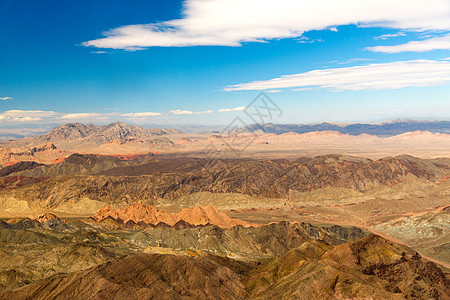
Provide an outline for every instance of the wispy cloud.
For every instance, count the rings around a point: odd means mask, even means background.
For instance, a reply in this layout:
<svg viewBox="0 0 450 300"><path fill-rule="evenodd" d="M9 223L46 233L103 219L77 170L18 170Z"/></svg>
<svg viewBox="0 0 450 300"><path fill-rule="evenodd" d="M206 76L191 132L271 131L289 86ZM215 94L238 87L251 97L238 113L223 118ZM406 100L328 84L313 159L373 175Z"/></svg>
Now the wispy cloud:
<svg viewBox="0 0 450 300"><path fill-rule="evenodd" d="M99 117L102 115L98 113L69 113L71 114L66 114L62 116L59 117L59 119L70 119L68 120L75 119L81 119L90 118Z"/></svg>
<svg viewBox="0 0 450 300"><path fill-rule="evenodd" d="M226 112L239 111L243 111L247 108L245 106L241 106L239 107L228 109L219 109L218 112Z"/></svg>
<svg viewBox="0 0 450 300"><path fill-rule="evenodd" d="M306 1L290 0L268 1L244 0L235 1L213 0L186 0L183 5L182 18L165 22L125 26L113 29L104 33L104 38L84 42L83 45L104 48L135 50L153 46L174 47L205 45L238 46L245 42L258 42L282 38L293 38L300 37L305 32L313 30L334 30L335 26L354 24L359 26L393 28L408 30L450 30L450 6L447 0L415 0L413 4L408 0L367 0L363 1L347 0L324 0Z"/></svg>
<svg viewBox="0 0 450 300"><path fill-rule="evenodd" d="M128 117L148 117L161 116L162 114L163 113L155 112L141 112L137 113L131 113L121 114L121 116Z"/></svg>
<svg viewBox="0 0 450 300"><path fill-rule="evenodd" d="M404 36L406 36L406 34L402 32L397 32L399 33L390 34L386 34L375 37L373 38L376 40L385 40L391 38L399 37Z"/></svg>
<svg viewBox="0 0 450 300"><path fill-rule="evenodd" d="M6 122L25 122L40 121L44 118L54 117L58 116L59 113L52 111L30 110L9 110L0 114L0 120Z"/></svg>
<svg viewBox="0 0 450 300"><path fill-rule="evenodd" d="M374 59L362 58L353 58L346 61L336 63L341 65L344 64L349 64L357 62L370 61Z"/></svg>
<svg viewBox="0 0 450 300"><path fill-rule="evenodd" d="M3 101L9 100L13 100L13 98L11 97L0 97L0 100L5 100Z"/></svg>
<svg viewBox="0 0 450 300"><path fill-rule="evenodd" d="M413 41L406 43L397 45L389 46L381 46L369 47L365 50L376 52L390 53L411 52L425 52L435 50L450 50L450 34L440 37L436 37L424 40L417 41Z"/></svg>
<svg viewBox="0 0 450 300"><path fill-rule="evenodd" d="M176 115L183 115L200 114L209 114L213 112L213 110L211 110L195 112L187 110L173 110L169 113Z"/></svg>
<svg viewBox="0 0 450 300"><path fill-rule="evenodd" d="M227 86L224 91L257 90L288 88L307 89L311 88L322 89L329 89L337 91L346 90L366 90L397 89L407 87L420 87L444 85L450 83L450 61L418 60L411 61L402 61L387 63L373 64L351 67L315 70L303 73L283 76L269 80L257 81Z"/></svg>
<svg viewBox="0 0 450 300"><path fill-rule="evenodd" d="M323 40L321 39L311 39L305 36L300 36L300 37L296 39L298 43L308 44L310 43L323 42Z"/></svg>

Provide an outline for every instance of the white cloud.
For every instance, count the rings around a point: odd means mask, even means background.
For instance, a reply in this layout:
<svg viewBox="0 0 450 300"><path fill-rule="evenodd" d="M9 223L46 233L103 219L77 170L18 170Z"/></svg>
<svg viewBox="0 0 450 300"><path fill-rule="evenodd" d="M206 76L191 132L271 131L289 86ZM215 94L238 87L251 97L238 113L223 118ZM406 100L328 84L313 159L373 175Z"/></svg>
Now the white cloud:
<svg viewBox="0 0 450 300"><path fill-rule="evenodd" d="M205 111L195 112L187 110L173 110L169 112L176 115L182 115L199 114L208 114L213 112L213 110L209 110Z"/></svg>
<svg viewBox="0 0 450 300"><path fill-rule="evenodd" d="M192 111L184 110L173 110L169 112L176 115L180 115L193 114L193 112Z"/></svg>
<svg viewBox="0 0 450 300"><path fill-rule="evenodd" d="M59 113L52 111L32 110L9 110L4 112L0 115L2 115L8 118L12 118L16 117L20 118L25 117L46 117L55 116L59 114Z"/></svg>
<svg viewBox="0 0 450 300"><path fill-rule="evenodd" d="M120 116L131 117L147 117L160 116L163 114L156 112L141 112L139 113L129 113L123 114Z"/></svg>
<svg viewBox="0 0 450 300"><path fill-rule="evenodd" d="M9 100L13 100L13 98L11 97L0 97L0 100L5 100L3 101Z"/></svg>
<svg viewBox="0 0 450 300"><path fill-rule="evenodd" d="M218 112L226 112L239 111L243 111L247 108L245 106L241 106L239 107L228 109L219 109Z"/></svg>
<svg viewBox="0 0 450 300"><path fill-rule="evenodd" d="M357 62L368 61L372 60L374 59L362 58L353 58L346 61L340 62L337 63L341 65L344 64L349 64Z"/></svg>
<svg viewBox="0 0 450 300"><path fill-rule="evenodd" d="M15 122L27 122L36 121L40 121L43 119L39 117L18 117L16 118L12 118L8 121Z"/></svg>
<svg viewBox="0 0 450 300"><path fill-rule="evenodd" d="M385 40L391 38L399 37L402 36L406 36L406 34L402 32L397 32L399 33L390 34L386 34L375 37L373 38L376 40Z"/></svg>
<svg viewBox="0 0 450 300"><path fill-rule="evenodd" d="M66 114L58 118L61 119L77 119L90 118L99 117L102 115L98 113L72 113L70 114Z"/></svg>
<svg viewBox="0 0 450 300"><path fill-rule="evenodd" d="M0 121L7 122L25 122L40 121L45 118L54 117L58 115L59 113L51 111L31 110L10 110L4 112L0 114Z"/></svg>
<svg viewBox="0 0 450 300"><path fill-rule="evenodd" d="M369 47L365 49L376 52L392 53L409 52L425 52L435 50L450 50L450 34L440 37L436 37L429 39L418 41L413 41L403 44L396 45L392 46L383 46Z"/></svg>
<svg viewBox="0 0 450 300"><path fill-rule="evenodd" d="M99 48L108 48L134 50L155 46L174 47L206 45L238 46L244 42L264 41L273 39L299 37L306 31L332 29L339 25L355 24L359 26L393 28L407 30L450 30L450 1L446 0L317 0L280 0L276 1L266 0L185 0L183 6L183 18L159 23L144 24L123 26L106 32L104 38L84 42L83 46L93 46Z"/></svg>
<svg viewBox="0 0 450 300"><path fill-rule="evenodd" d="M330 27L329 30L333 32L338 32L338 29L335 27Z"/></svg>
<svg viewBox="0 0 450 300"><path fill-rule="evenodd" d="M271 89L290 88L311 89L309 88L339 90L364 90L397 89L407 87L419 87L445 85L450 83L450 61L418 60L412 61L401 61L388 63L372 64L361 66L327 69L320 69L298 74L287 75L269 80L257 81L228 86L223 90L228 91L251 90L262 90Z"/></svg>
<svg viewBox="0 0 450 300"><path fill-rule="evenodd" d="M103 116L98 113L77 113L65 114L58 112L53 111L31 110L10 110L0 113L0 121L5 122L26 122L39 121L54 122L58 120L68 120L88 118L99 118Z"/></svg>
<svg viewBox="0 0 450 300"><path fill-rule="evenodd" d="M321 39L311 39L307 37L303 36L302 36L297 39L298 44L299 43L303 43L303 44L319 42L323 42L323 40Z"/></svg>

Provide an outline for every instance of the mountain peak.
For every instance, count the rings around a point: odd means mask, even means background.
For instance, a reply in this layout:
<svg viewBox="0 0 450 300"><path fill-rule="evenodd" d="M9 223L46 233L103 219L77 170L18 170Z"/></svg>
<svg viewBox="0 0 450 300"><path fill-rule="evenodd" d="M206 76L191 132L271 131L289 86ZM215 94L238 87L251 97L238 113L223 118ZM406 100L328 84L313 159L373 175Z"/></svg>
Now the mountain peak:
<svg viewBox="0 0 450 300"><path fill-rule="evenodd" d="M119 121L116 121L116 122L108 124L108 125L105 126L107 127L134 127L132 126L127 124Z"/></svg>
<svg viewBox="0 0 450 300"><path fill-rule="evenodd" d="M60 141L72 141L76 140L82 142L86 142L96 144L102 144L106 142L128 138L137 138L146 139L161 135L181 133L182 132L174 128L170 129L164 129L156 128L148 129L138 126L131 125L119 121L100 127L92 124L70 123L60 125L54 128L49 132L41 136L14 141L14 144L20 146L33 144L32 145L47 143L54 143Z"/></svg>

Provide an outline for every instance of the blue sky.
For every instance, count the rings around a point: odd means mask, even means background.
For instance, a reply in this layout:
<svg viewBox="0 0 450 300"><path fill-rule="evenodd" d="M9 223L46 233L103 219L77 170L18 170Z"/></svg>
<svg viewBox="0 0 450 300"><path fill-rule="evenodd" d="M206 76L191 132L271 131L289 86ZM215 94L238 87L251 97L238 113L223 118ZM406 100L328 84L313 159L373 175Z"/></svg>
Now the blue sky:
<svg viewBox="0 0 450 300"><path fill-rule="evenodd" d="M135 124L178 125L188 124L225 125L263 90L285 111L276 123L311 123L324 121L345 122L372 122L399 118L422 119L448 119L450 111L450 4L448 0L393 1L379 0L256 1L252 0L122 1L30 1L0 0L0 114L0 127L75 122L103 124L118 120Z"/></svg>

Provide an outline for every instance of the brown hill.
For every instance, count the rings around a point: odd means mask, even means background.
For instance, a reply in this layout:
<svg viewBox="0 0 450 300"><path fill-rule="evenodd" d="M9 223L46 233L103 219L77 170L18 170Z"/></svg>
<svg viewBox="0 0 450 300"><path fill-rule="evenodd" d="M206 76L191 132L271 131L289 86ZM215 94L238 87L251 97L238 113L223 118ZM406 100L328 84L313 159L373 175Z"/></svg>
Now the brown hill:
<svg viewBox="0 0 450 300"><path fill-rule="evenodd" d="M58 274L20 289L0 294L0 299L175 299L421 299L448 299L450 282L435 264L425 260L409 248L389 242L378 236L371 235L356 241L335 246L319 241L309 241L283 255L267 260L258 266L253 263L243 263L231 259L209 255L204 255L195 257L157 254L127 256L93 268L68 274Z"/></svg>
<svg viewBox="0 0 450 300"><path fill-rule="evenodd" d="M29 168L25 170L18 171L17 175L31 177L54 176L90 174L94 174L99 173L105 170L113 169L118 167L131 166L138 164L132 159L126 160L116 156L111 155L81 154L75 153L65 158L62 162L38 167L33 169ZM137 156L133 159L140 159L144 160L152 155L142 155L141 156Z"/></svg>
<svg viewBox="0 0 450 300"><path fill-rule="evenodd" d="M155 205L162 199L169 203L183 196L201 192L218 193L237 193L259 198L287 198L295 192L306 192L335 187L361 192L369 191L379 187L396 186L401 183L416 182L426 187L444 177L449 176L450 168L450 161L446 159L425 160L407 156L374 160L338 155L331 155L299 159L294 161L280 160L257 161L253 160L226 160L213 162L197 159L166 159L154 158L149 160L123 161L114 157L98 157L76 155L62 163L50 166L44 166L12 174L39 178L50 175L57 176L35 184L33 180L21 181L30 185L22 185L13 191L9 190L0 191L0 200L5 199L7 204L10 198L25 200L33 207L49 210L68 203L77 203L84 199L99 201L106 205L124 206L137 202ZM101 174L85 176L61 176L76 174ZM107 176L113 174L118 176Z"/></svg>
<svg viewBox="0 0 450 300"><path fill-rule="evenodd" d="M9 175L16 172L33 169L37 167L41 166L44 164L40 164L33 161L22 161L11 165L4 167L0 169L0 177L8 176Z"/></svg>
<svg viewBox="0 0 450 300"><path fill-rule="evenodd" d="M288 296L293 299L448 299L450 282L439 268L433 263L425 260L409 248L390 242L378 236L371 235L356 241L332 247L318 241L306 242L301 246L252 270L247 285L251 299L279 299Z"/></svg>
<svg viewBox="0 0 450 300"><path fill-rule="evenodd" d="M122 230L112 230L121 220L108 217L101 222L101 226L93 226L68 218L67 223L52 219L42 223L32 219L11 219L6 222L0 221L0 291L13 289L61 272L70 272L86 269L124 255L152 253L178 253L191 254L199 252L240 258L247 261L266 259L281 255L311 239L319 239L331 245L352 241L366 235L362 230L354 227L326 226L313 226L309 224L292 224L285 222L255 228L238 226L228 229L211 226L195 226L179 220L173 227L159 223L154 227L149 225L143 230L143 226L130 220L121 226Z"/></svg>
<svg viewBox="0 0 450 300"><path fill-rule="evenodd" d="M17 299L24 299L28 298L39 299L148 299L243 299L246 295L240 276L227 267L205 257L194 258L186 256L164 255L154 254L150 255L130 256L90 269L68 275L63 274L55 276L21 290L0 296L3 300L5 296Z"/></svg>
<svg viewBox="0 0 450 300"><path fill-rule="evenodd" d="M231 218L213 206L200 207L196 207L192 209L187 208L178 213L169 214L150 206L135 203L123 209L115 210L107 206L103 207L99 212L91 218L99 223L108 218L119 219L124 223L126 223L131 220L135 223L142 222L146 224L156 225L160 223L164 223L170 226L174 226L181 221L197 226L211 224L223 228L230 228L238 225L247 226L252 225L247 222Z"/></svg>

